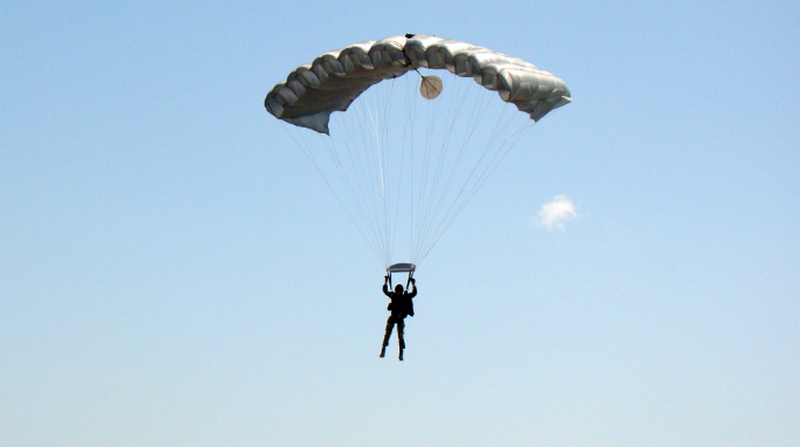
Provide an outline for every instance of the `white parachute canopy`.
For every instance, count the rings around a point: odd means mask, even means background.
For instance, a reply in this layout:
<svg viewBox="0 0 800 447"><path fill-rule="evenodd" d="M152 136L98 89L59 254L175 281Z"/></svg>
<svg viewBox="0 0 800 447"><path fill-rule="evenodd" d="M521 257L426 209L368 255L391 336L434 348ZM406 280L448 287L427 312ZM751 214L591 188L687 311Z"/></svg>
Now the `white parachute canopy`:
<svg viewBox="0 0 800 447"><path fill-rule="evenodd" d="M397 36L375 41L363 42L323 54L311 63L300 66L266 95L265 106L271 114L291 124L288 128L298 145L323 177L372 250L386 268L395 263L399 251L400 260L418 265L422 261L524 131L550 111L571 101L569 91L563 81L519 59L466 43L429 36Z"/></svg>

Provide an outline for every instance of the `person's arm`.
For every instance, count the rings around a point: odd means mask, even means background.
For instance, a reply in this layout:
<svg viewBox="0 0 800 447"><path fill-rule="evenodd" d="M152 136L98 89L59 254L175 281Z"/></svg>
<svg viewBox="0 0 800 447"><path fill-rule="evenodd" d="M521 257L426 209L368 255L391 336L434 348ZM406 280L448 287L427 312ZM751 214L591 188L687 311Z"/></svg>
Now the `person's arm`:
<svg viewBox="0 0 800 447"><path fill-rule="evenodd" d="M408 297L410 299L415 297L417 293L417 289L415 281L415 279L411 277L410 282L413 287L413 291L409 293Z"/></svg>
<svg viewBox="0 0 800 447"><path fill-rule="evenodd" d="M384 294L387 296L391 297L391 296L388 289L388 283L389 277L387 276L385 276L385 281L382 289Z"/></svg>

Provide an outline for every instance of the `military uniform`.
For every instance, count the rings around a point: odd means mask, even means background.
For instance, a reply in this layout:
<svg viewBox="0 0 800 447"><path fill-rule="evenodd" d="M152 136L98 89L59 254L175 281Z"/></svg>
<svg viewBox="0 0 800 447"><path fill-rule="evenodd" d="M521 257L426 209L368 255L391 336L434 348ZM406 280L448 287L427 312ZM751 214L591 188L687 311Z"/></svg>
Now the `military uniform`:
<svg viewBox="0 0 800 447"><path fill-rule="evenodd" d="M397 326L397 330L399 349L399 360L403 360L403 351L405 347L404 336L404 318L407 316L413 316L414 314L412 298L416 296L417 290L415 283L412 278L413 291L409 293L406 291L398 293L395 291L389 291L387 282L383 284L383 293L389 297L391 301L387 308L391 313L387 321L385 331L380 357L384 357L386 348L395 325Z"/></svg>

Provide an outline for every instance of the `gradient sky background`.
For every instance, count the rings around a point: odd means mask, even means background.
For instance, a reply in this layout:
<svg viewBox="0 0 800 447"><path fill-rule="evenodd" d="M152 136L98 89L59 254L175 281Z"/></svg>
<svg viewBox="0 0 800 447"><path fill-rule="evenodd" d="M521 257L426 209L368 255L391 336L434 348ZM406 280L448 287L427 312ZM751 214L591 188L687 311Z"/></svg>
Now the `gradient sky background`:
<svg viewBox="0 0 800 447"><path fill-rule="evenodd" d="M11 2L0 5L0 373L0 444L7 446L606 446L800 446L800 86L800 3L795 1L445 2L434 1L254 2ZM535 125L446 234L418 272L417 316L408 320L406 362L377 358L387 311L380 266L317 174L263 105L264 95L296 66L349 43L411 32L463 40L522 58L563 78L575 101ZM576 204L578 217L550 230L536 223L541 206L564 194Z"/></svg>

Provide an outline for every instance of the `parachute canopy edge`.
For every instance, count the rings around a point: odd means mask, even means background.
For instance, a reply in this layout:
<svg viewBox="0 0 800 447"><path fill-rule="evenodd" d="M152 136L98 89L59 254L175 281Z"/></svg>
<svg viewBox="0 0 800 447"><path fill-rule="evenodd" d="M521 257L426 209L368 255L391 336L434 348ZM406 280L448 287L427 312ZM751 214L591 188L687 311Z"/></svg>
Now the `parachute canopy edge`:
<svg viewBox="0 0 800 447"><path fill-rule="evenodd" d="M302 116L294 118L281 118L281 119L294 125L311 129L319 133L330 135L328 125L329 121L330 111L323 111L313 115Z"/></svg>
<svg viewBox="0 0 800 447"><path fill-rule="evenodd" d="M419 67L447 70L461 77L471 77L486 89L497 91L503 101L515 104L519 110L528 114L532 120L537 121L552 110L571 102L569 89L561 79L522 60L474 45L450 39L421 35L387 37L378 41L365 41L322 54L311 63L302 65L288 75L287 80L276 85L265 97L265 107L274 116L295 125L329 135L328 120L332 111L345 111L358 96L371 86L384 80L400 76Z"/></svg>

